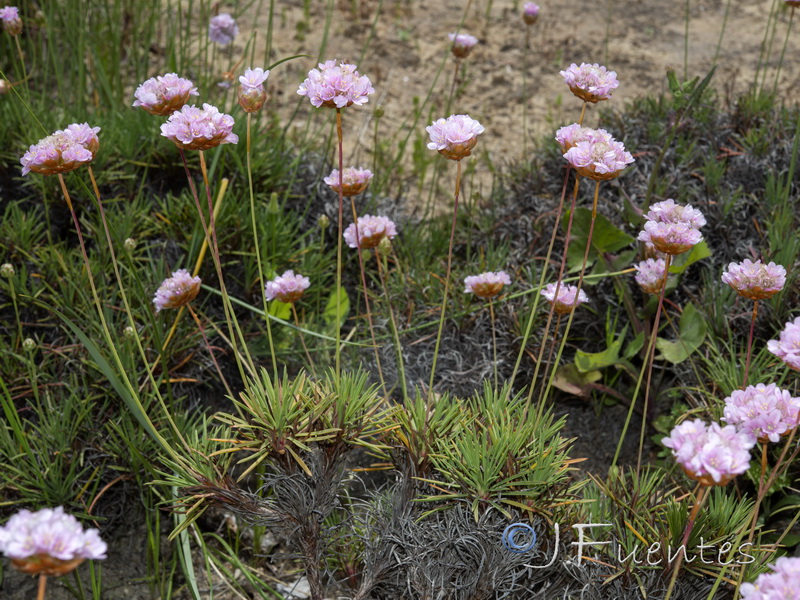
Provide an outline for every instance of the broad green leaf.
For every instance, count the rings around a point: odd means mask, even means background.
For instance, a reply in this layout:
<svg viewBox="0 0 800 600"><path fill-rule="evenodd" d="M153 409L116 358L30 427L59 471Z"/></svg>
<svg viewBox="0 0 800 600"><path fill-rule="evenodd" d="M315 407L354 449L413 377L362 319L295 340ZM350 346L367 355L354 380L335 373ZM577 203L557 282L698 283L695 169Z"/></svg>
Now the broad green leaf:
<svg viewBox="0 0 800 600"><path fill-rule="evenodd" d="M670 266L670 273L679 274L684 272L691 265L700 260L710 257L711 253L705 241L703 241L694 246L690 252L680 255L679 256L675 263Z"/></svg>
<svg viewBox="0 0 800 600"><path fill-rule="evenodd" d="M656 341L656 347L661 353L660 357L674 364L682 363L695 351L699 348L704 341L707 329L704 316L690 303L684 308L679 325L679 339L675 341L670 341L659 337Z"/></svg>
<svg viewBox="0 0 800 600"><path fill-rule="evenodd" d="M605 368L613 365L617 363L619 359L619 352L623 341L622 336L613 341L606 350L596 353L588 353L578 350L575 356L575 366L580 373L587 373Z"/></svg>
<svg viewBox="0 0 800 600"><path fill-rule="evenodd" d="M644 343L644 332L640 332L628 345L626 349L624 354L624 358L629 359L636 355L640 350Z"/></svg>
<svg viewBox="0 0 800 600"><path fill-rule="evenodd" d="M612 253L616 252L632 243L634 239L611 223L604 215L597 214L592 237L592 246L590 250L588 259L589 263L593 263L597 256L597 252L606 253ZM568 254L568 261L571 268L582 265L588 234L591 223L591 211L583 206L576 209L571 232L572 238ZM564 229L566 232L568 213L563 222Z"/></svg>
<svg viewBox="0 0 800 600"><path fill-rule="evenodd" d="M335 291L330 295L323 313L323 318L328 326L335 329L337 322L340 328L349 314L350 302L346 290L341 286L338 291L339 303L339 314L337 319L337 295Z"/></svg>
<svg viewBox="0 0 800 600"><path fill-rule="evenodd" d="M601 379L602 375L600 371L592 371L585 373L580 372L574 363L560 367L557 371L553 380L553 385L564 392L578 396L585 397L589 396L588 384L593 383Z"/></svg>
<svg viewBox="0 0 800 600"><path fill-rule="evenodd" d="M272 300L268 306L268 310L269 314L280 319L287 321L291 318L291 305L288 303L284 303L277 300Z"/></svg>

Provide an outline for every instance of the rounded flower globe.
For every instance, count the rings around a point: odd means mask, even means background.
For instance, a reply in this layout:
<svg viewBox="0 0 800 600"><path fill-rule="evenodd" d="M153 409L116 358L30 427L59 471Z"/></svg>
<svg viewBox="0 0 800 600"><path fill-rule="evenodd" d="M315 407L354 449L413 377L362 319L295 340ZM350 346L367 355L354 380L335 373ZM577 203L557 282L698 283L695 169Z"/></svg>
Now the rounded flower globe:
<svg viewBox="0 0 800 600"><path fill-rule="evenodd" d="M742 263L730 263L727 269L723 274L721 280L737 291L739 295L752 300L762 300L773 296L782 290L786 281L786 271L784 267L771 262L765 265L758 259L755 263L746 258Z"/></svg>
<svg viewBox="0 0 800 600"><path fill-rule="evenodd" d="M186 305L196 298L200 290L201 280L198 276L193 277L186 269L182 269L173 272L171 277L164 280L156 292L153 301L157 312L169 308L178 308Z"/></svg>
<svg viewBox="0 0 800 600"><path fill-rule="evenodd" d="M577 286L569 285L563 283L559 286L555 283L550 283L540 293L552 306L554 311L560 315L569 314L582 303L589 302L589 298L582 289L578 295L578 290ZM558 287L558 295L556 298L556 287Z"/></svg>
<svg viewBox="0 0 800 600"><path fill-rule="evenodd" d="M132 106L140 107L148 113L159 116L168 116L183 107L188 101L190 96L195 96L199 95L198 91L191 80L179 77L176 73L167 73L167 74L149 79L140 84L134 93L135 99Z"/></svg>
<svg viewBox="0 0 800 600"><path fill-rule="evenodd" d="M220 112L216 107L204 103L202 109L187 105L172 114L166 122L161 125L162 136L171 140L180 148L190 150L207 150L226 143L238 144L238 136L231 132L235 121L231 116Z"/></svg>
<svg viewBox="0 0 800 600"><path fill-rule="evenodd" d="M98 127L91 127L86 123L69 125L66 130L59 130L48 136L29 148L20 161L22 165L22 175L32 172L48 175L68 172L92 161L99 149Z"/></svg>
<svg viewBox="0 0 800 600"><path fill-rule="evenodd" d="M377 247L383 238L393 239L397 234L396 227L393 221L384 216L372 216L367 214L358 218L357 225L357 236L356 233L356 224L350 224L343 234L344 238L350 248L371 249Z"/></svg>
<svg viewBox="0 0 800 600"><path fill-rule="evenodd" d="M574 63L565 70L560 72L565 82L575 96L588 103L596 103L610 98L613 90L619 86L615 71L608 71L606 67L598 64L591 64L583 63L579 66Z"/></svg>
<svg viewBox="0 0 800 600"><path fill-rule="evenodd" d="M460 160L470 155L477 142L477 136L484 132L484 127L477 121L466 115L452 115L446 119L442 118L435 121L426 128L431 140L426 147L432 150L436 150L445 157L452 160Z"/></svg>
<svg viewBox="0 0 800 600"><path fill-rule="evenodd" d="M467 276L464 281L465 286L464 293L472 293L481 298L491 298L500 293L505 285L510 285L511 281L509 275L503 271L497 272L487 272L474 276Z"/></svg>
<svg viewBox="0 0 800 600"><path fill-rule="evenodd" d="M375 92L368 77L360 75L355 65L342 62L338 64L336 59L317 64L318 68L309 70L307 79L299 86L297 93L308 98L313 106L341 109L353 105L362 105L368 102L368 96Z"/></svg>
<svg viewBox="0 0 800 600"><path fill-rule="evenodd" d="M343 169L341 177L342 179L342 197L349 197L360 194L366 190L370 182L373 177L373 173L367 169L352 167ZM333 169L329 176L322 179L334 192L339 193L339 173L338 169Z"/></svg>
<svg viewBox="0 0 800 600"><path fill-rule="evenodd" d="M310 279L299 274L295 274L293 270L287 270L281 275L266 283L265 288L265 296L267 301L277 300L284 303L293 303L300 299L310 284Z"/></svg>

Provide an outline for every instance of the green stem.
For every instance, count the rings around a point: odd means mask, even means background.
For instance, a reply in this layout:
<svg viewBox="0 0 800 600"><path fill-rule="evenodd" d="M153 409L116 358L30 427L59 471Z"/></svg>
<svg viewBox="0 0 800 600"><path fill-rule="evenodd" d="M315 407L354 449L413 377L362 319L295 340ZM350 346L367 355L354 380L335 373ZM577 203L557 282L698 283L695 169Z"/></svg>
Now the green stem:
<svg viewBox="0 0 800 600"><path fill-rule="evenodd" d="M498 389L497 350L495 323L495 317L492 298L489 298L489 304L492 334L493 352L494 389L496 394Z"/></svg>
<svg viewBox="0 0 800 600"><path fill-rule="evenodd" d="M754 329L758 312L758 300L754 300L754 304L752 314L748 340L746 360L743 383L741 389L743 390L747 387L749 371L751 362Z"/></svg>
<svg viewBox="0 0 800 600"><path fill-rule="evenodd" d="M399 336L399 332L391 301L387 284L387 274L384 270L381 257L376 248L375 253L376 260L378 264L379 277L381 281L383 291L387 304L397 357L397 361L403 398L404 401L408 399L408 395L401 342Z"/></svg>
<svg viewBox="0 0 800 600"><path fill-rule="evenodd" d="M708 495L707 490L707 486L701 484L698 492L698 496L690 514L684 533L681 545L685 548L688 543L689 537L694 525L698 513ZM669 600L672 594L686 551L679 552L677 564L675 565L664 600Z"/></svg>
<svg viewBox="0 0 800 600"><path fill-rule="evenodd" d="M336 108L336 126L338 142L339 188L337 251L336 290L336 313L335 336L336 340L335 353L335 368L337 379L341 374L341 302L342 280L342 247L343 225L343 139L341 109Z"/></svg>
<svg viewBox="0 0 800 600"><path fill-rule="evenodd" d="M690 9L690 0L685 0L685 24L684 47L684 68L683 79L685 82L688 78L688 49L689 31Z"/></svg>
<svg viewBox="0 0 800 600"><path fill-rule="evenodd" d="M576 311L574 307L569 316L567 323L557 355L551 370L547 385L543 393L537 409L537 422L541 418L550 391L553 383L562 354L566 344L571 326ZM589 255L591 248L593 232L596 220L600 181L598 180L595 185L590 226L587 237L587 242L582 265L577 285L575 297L577 303L581 291Z"/></svg>
<svg viewBox="0 0 800 600"><path fill-rule="evenodd" d="M722 24L720 34L716 48L714 57L712 62L712 66L717 64L721 46L724 36L726 29L729 13L731 2L731 0L727 0Z"/></svg>
<svg viewBox="0 0 800 600"><path fill-rule="evenodd" d="M644 439L648 416L648 406L655 351L655 340L658 336L660 317L663 307L666 287L672 255L668 253L665 260L665 268L663 281L657 309L651 334L651 340L649 356L646 362L648 366L647 373L647 378L645 386L645 395L638 451L637 456L637 475L640 470ZM636 395L631 401L631 406L635 405Z"/></svg>
<svg viewBox="0 0 800 600"><path fill-rule="evenodd" d="M441 308L437 337L435 345L429 383L429 391L430 398L433 398L433 386L436 367L445 318L446 307L447 303L451 270L452 259L452 255L457 218L461 173L461 159L457 161L457 170L454 199L454 205L450 236L443 298Z"/></svg>
<svg viewBox="0 0 800 600"><path fill-rule="evenodd" d="M278 367L275 352L273 339L266 297L264 291L265 281L261 256L256 218L251 160L251 113L247 112L247 118L246 141L246 161L248 180L250 203L251 220L253 233L259 278L259 283L264 311L271 357L273 365L273 373L274 381L278 381Z"/></svg>
<svg viewBox="0 0 800 600"><path fill-rule="evenodd" d="M785 38L780 57L775 77L772 93L773 97L776 96L780 72L782 67L791 31L795 8L793 5L791 8L790 16Z"/></svg>

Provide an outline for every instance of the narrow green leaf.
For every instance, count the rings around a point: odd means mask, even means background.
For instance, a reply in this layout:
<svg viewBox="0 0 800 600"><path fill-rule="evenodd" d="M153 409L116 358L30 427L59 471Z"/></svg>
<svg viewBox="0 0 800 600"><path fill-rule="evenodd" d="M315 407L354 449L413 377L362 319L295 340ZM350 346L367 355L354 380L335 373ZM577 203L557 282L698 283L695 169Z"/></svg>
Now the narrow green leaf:
<svg viewBox="0 0 800 600"><path fill-rule="evenodd" d="M349 314L350 302L346 290L341 286L338 291L340 313L337 317L337 294L334 290L329 297L323 313L323 317L327 325L331 328L335 328L337 323L340 328Z"/></svg>

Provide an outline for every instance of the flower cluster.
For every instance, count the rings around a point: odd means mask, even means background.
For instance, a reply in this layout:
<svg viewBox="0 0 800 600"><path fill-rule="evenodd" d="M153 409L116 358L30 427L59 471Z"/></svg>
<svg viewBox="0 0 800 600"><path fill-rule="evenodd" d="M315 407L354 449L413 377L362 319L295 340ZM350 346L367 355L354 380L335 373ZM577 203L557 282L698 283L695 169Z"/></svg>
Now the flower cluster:
<svg viewBox="0 0 800 600"><path fill-rule="evenodd" d="M768 341L768 350L784 362L789 368L800 371L800 317L798 317L792 322L787 322L784 329L780 335L779 340L772 340Z"/></svg>
<svg viewBox="0 0 800 600"><path fill-rule="evenodd" d="M254 113L260 110L266 100L266 92L263 84L269 76L270 72L259 67L255 69L247 69L243 75L239 77L240 84L238 101L243 110L249 113Z"/></svg>
<svg viewBox="0 0 800 600"><path fill-rule="evenodd" d="M5 32L13 36L19 35L22 31L23 25L22 21L19 15L19 9L14 6L6 6L0 9L0 19L3 23L3 27Z"/></svg>
<svg viewBox="0 0 800 600"><path fill-rule="evenodd" d="M209 39L222 46L230 44L239 33L239 29L233 17L228 13L222 13L211 18L209 24Z"/></svg>
<svg viewBox="0 0 800 600"><path fill-rule="evenodd" d="M436 150L448 159L459 160L470 155L477 142L477 136L484 132L484 127L477 121L466 115L452 115L446 119L440 118L426 128L431 140L426 147L432 150Z"/></svg>
<svg viewBox="0 0 800 600"><path fill-rule="evenodd" d="M662 287L667 276L665 260L661 258L655 259L651 258L633 265L637 272L635 279L636 283L640 286L643 291L649 294L660 294Z"/></svg>
<svg viewBox="0 0 800 600"><path fill-rule="evenodd" d="M753 584L744 582L739 589L742 600L784 600L796 597L798 589L800 589L800 558L783 556L777 559L776 563L770 567L774 570L769 573L761 573Z"/></svg>
<svg viewBox="0 0 800 600"><path fill-rule="evenodd" d="M577 123L574 123L563 127L557 130L555 138L561 147L562 155L579 142L600 140L612 137L605 129L595 129L584 127Z"/></svg>
<svg viewBox="0 0 800 600"><path fill-rule="evenodd" d="M672 255L682 254L704 239L698 229L706 224L706 220L700 211L689 206L683 206L675 203L672 198L652 205L649 211L645 216L646 221L644 231L640 232L638 239L655 247L656 250Z"/></svg>
<svg viewBox="0 0 800 600"><path fill-rule="evenodd" d="M562 283L558 288L558 296L556 299L556 283L550 283L540 293L552 306L556 313L561 315L570 313L581 304L589 301L588 297L582 289L578 295L578 287Z"/></svg>
<svg viewBox="0 0 800 600"><path fill-rule="evenodd" d="M532 25L536 23L538 19L540 7L536 4L532 2L528 2L524 4L523 9L522 17L524 22L528 25Z"/></svg>
<svg viewBox="0 0 800 600"><path fill-rule="evenodd" d="M746 258L742 263L730 263L727 269L723 274L721 280L737 291L739 295L752 300L760 300L768 298L782 290L786 281L786 271L784 267L771 262L765 266L759 259L755 263Z"/></svg>
<svg viewBox="0 0 800 600"><path fill-rule="evenodd" d="M368 96L375 91L367 77L359 74L355 65L344 63L337 64L336 59L318 64L318 69L309 70L308 77L299 87L297 93L308 98L315 107L326 107L340 109L352 105L362 105L369 101Z"/></svg>
<svg viewBox="0 0 800 600"><path fill-rule="evenodd" d="M201 280L198 276L193 277L186 269L182 269L173 272L171 277L164 280L156 292L153 301L157 312L167 308L178 308L186 305L196 298L200 290Z"/></svg>
<svg viewBox="0 0 800 600"><path fill-rule="evenodd" d="M198 92L192 81L181 77L173 72L147 80L138 86L134 94L136 99L133 104L134 107L140 107L150 114L161 116L169 116L188 102L190 95L198 96Z"/></svg>
<svg viewBox="0 0 800 600"><path fill-rule="evenodd" d="M367 214L358 218L357 225L358 234L356 234L356 224L350 224L344 233L343 236L349 247L354 248L369 249L377 247L383 238L393 239L397 234L395 223L385 216L372 216Z"/></svg>
<svg viewBox="0 0 800 600"><path fill-rule="evenodd" d="M593 130L586 128L575 129L573 124L572 129L560 129L557 133L557 138L563 140L562 147L570 146L562 155L580 175L596 181L613 179L619 176L628 164L633 163L635 159L625 149L623 143L616 140L605 130Z"/></svg>
<svg viewBox="0 0 800 600"><path fill-rule="evenodd" d="M86 123L69 125L65 130L58 130L29 148L20 161L22 165L22 175L32 172L49 175L70 171L92 161L99 148L99 140L96 134L100 131L100 127L91 127Z"/></svg>
<svg viewBox="0 0 800 600"><path fill-rule="evenodd" d="M573 94L586 102L594 103L609 99L612 92L619 84L614 71L608 71L606 67L595 64L582 63L579 68L574 62L570 67L560 73Z"/></svg>
<svg viewBox="0 0 800 600"><path fill-rule="evenodd" d="M503 271L497 272L487 272L474 276L469 276L464 279L465 288L464 293L473 293L479 297L484 298L490 298L500 293L505 285L510 285L511 281L509 275Z"/></svg>
<svg viewBox="0 0 800 600"><path fill-rule="evenodd" d="M342 196L347 197L357 195L366 190L374 174L367 169L352 167L344 168L341 175L342 181ZM329 176L322 180L335 192L339 193L339 173L338 169L333 169Z"/></svg>
<svg viewBox="0 0 800 600"><path fill-rule="evenodd" d="M722 420L731 425L736 425L741 429L753 435L763 442L769 441L778 442L781 436L789 433L797 426L800 415L800 398L792 397L789 391L780 389L774 384L766 385L762 383L755 386L749 386L744 390L735 390L725 401L724 416Z"/></svg>
<svg viewBox="0 0 800 600"><path fill-rule="evenodd" d="M11 559L15 567L28 574L50 575L54 576L66 574L86 559L98 560L106 558L107 544L100 539L98 530L92 529L84 530L76 518L65 513L62 507L51 509L43 509L36 512L22 510L10 518L4 527L0 528L0 551Z"/></svg>
<svg viewBox="0 0 800 600"><path fill-rule="evenodd" d="M724 485L738 475L748 470L750 461L750 451L756 442L755 438L746 432L737 430L733 425L721 426L717 423L705 424L700 418L692 421L685 421L672 430L669 437L661 439L663 444L671 449L678 463L689 477L707 486L716 485Z"/></svg>
<svg viewBox="0 0 800 600"><path fill-rule="evenodd" d="M225 143L238 143L238 136L231 132L235 121L230 115L222 113L214 106L204 103L202 109L188 105L173 113L165 123L161 125L162 136L166 137L175 143L180 148L192 150L206 150Z"/></svg>
<svg viewBox="0 0 800 600"><path fill-rule="evenodd" d="M287 270L281 275L266 283L265 288L265 296L267 301L277 300L286 303L292 303L300 299L306 290L310 285L310 279L299 274L295 274L293 270Z"/></svg>
<svg viewBox="0 0 800 600"><path fill-rule="evenodd" d="M447 35L452 43L451 50L454 55L458 58L464 58L469 54L474 46L478 43L478 39L472 35L460 33L459 34L451 33Z"/></svg>

